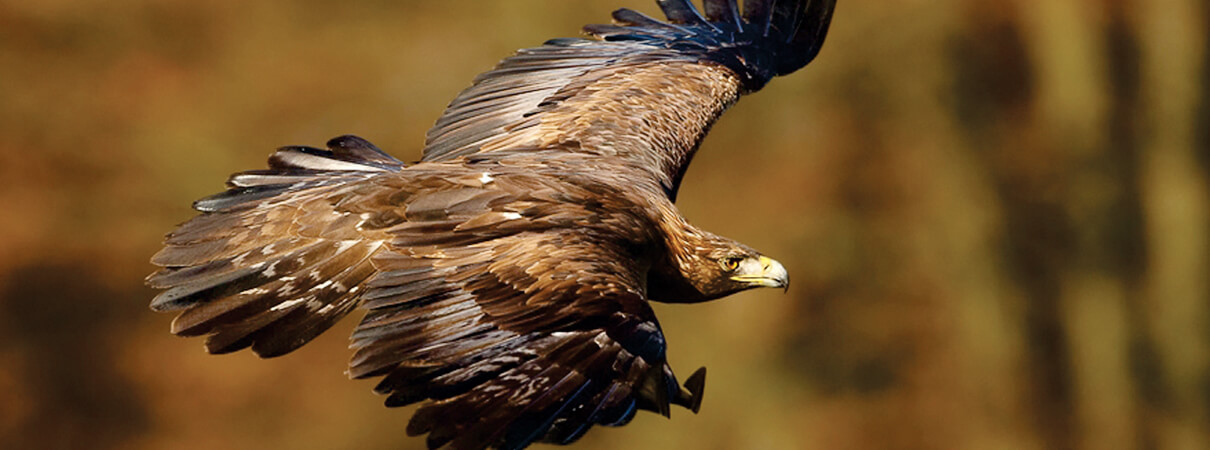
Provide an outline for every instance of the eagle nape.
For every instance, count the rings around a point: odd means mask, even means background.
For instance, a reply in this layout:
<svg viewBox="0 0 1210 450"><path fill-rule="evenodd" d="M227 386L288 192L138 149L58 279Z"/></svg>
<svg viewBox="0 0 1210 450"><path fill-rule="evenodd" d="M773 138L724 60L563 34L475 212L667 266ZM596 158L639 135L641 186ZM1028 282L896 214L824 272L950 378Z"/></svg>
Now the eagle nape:
<svg viewBox="0 0 1210 450"><path fill-rule="evenodd" d="M326 148L283 147L269 157L268 168L237 173L228 180L228 190L193 203L199 214L170 232L151 262L160 268L145 281L159 291L151 309L178 312L170 331L180 336L206 336L206 351L217 354L249 349L265 359L293 352L355 311L363 315L352 335L350 377L380 379L375 389L390 407L420 404L404 429L410 435L424 435L429 448L521 448L536 442L570 444L594 426L625 426L640 409L668 415L673 404L697 412L704 396L704 368L679 384L668 357L668 344L650 302L703 302L757 287L789 288L784 266L736 241L695 227L676 209L676 193L691 160L711 126L734 102L814 60L824 42L836 0L745 0L704 0L701 11L689 0L657 0L666 22L626 8L614 13L612 24L586 26L587 37L551 40L507 58L456 97L426 135L421 161L408 165L361 138L346 135L329 141Z"/></svg>

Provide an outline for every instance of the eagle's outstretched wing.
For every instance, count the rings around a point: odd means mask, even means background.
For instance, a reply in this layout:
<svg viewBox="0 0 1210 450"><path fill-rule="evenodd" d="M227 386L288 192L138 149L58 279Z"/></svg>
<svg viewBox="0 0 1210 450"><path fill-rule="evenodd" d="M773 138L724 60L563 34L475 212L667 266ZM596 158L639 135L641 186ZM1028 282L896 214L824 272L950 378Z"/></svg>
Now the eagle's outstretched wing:
<svg viewBox="0 0 1210 450"><path fill-rule="evenodd" d="M384 243L360 233L354 225L362 221L360 214L369 212L369 206L358 202L364 181L385 174L396 174L404 165L360 138L345 136L329 141L329 150L301 147L285 147L270 157L270 169L238 173L228 181L229 191L194 202L194 208L204 213L182 224L165 238L165 247L152 258L152 263L163 268L146 279L149 286L163 290L150 304L157 311L182 311L172 323L172 333L184 336L209 336L206 346L210 353L226 353L249 347L263 357L286 354L320 334L356 307L365 283L376 271L370 258Z"/></svg>
<svg viewBox="0 0 1210 450"><path fill-rule="evenodd" d="M696 374L687 385L693 392L682 391L666 361L664 336L641 291L639 274L620 270L631 255L613 243L591 239L571 230L535 234L527 232L457 249L431 249L393 252L378 259L383 271L365 295L368 315L354 334L355 355L350 373L355 377L386 375L375 390L388 395L387 405L396 406L432 399L415 414L406 431L412 435L427 433L431 448L451 443L454 448L478 448L491 444L515 449L538 439L555 443L571 443L594 424L619 425L627 423L638 408L668 414L672 402L696 410L701 401L702 375Z"/></svg>
<svg viewBox="0 0 1210 450"><path fill-rule="evenodd" d="M424 161L446 160L481 152L523 148L558 148L635 161L647 167L673 200L694 151L715 120L743 94L758 90L773 77L790 73L806 65L819 53L829 26L836 0L746 0L741 14L736 0L704 0L704 15L688 0L658 0L669 22L662 22L627 8L614 12L615 25L589 25L584 30L597 39L554 39L542 46L521 51L477 78L472 86L456 97L428 133Z"/></svg>

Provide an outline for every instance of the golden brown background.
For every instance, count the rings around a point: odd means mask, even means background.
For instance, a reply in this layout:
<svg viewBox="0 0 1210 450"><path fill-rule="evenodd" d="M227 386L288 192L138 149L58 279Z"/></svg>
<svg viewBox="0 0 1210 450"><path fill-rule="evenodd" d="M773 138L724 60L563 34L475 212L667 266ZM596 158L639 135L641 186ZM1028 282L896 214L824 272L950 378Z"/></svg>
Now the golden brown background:
<svg viewBox="0 0 1210 450"><path fill-rule="evenodd" d="M815 64L742 102L720 122L689 173L679 206L696 224L750 244L786 263L795 281L788 295L768 289L702 305L658 307L674 362L684 376L701 364L711 368L705 405L697 417L678 408L671 421L645 412L625 428L593 430L582 448L689 449L1198 449L1210 445L1210 6L1199 0L841 0L827 45ZM146 309L153 292L141 286L163 233L190 216L189 201L217 191L229 172L262 167L273 147L289 144L319 145L336 134L358 133L406 160L418 159L423 133L447 103L474 75L517 48L576 33L583 23L604 21L620 5L659 12L649 0L260 1L40 0L0 3L0 448L100 449L415 448L423 443L402 431L411 410L385 410L367 382L345 380L347 323L294 354L264 362L247 353L208 357L198 341L169 336L169 317Z"/></svg>

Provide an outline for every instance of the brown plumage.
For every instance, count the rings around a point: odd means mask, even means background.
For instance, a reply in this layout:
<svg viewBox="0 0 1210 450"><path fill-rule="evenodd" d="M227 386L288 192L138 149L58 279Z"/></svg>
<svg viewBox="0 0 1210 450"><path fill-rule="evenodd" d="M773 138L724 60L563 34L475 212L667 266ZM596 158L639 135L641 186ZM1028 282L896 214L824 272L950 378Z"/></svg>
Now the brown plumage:
<svg viewBox="0 0 1210 450"><path fill-rule="evenodd" d="M327 149L284 147L270 158L269 169L235 174L229 181L230 190L194 203L201 214L172 232L152 262L162 267L147 283L164 291L152 301L153 310L181 310L172 327L173 334L207 337L207 350L221 354L249 347L264 358L288 353L309 341L356 308L366 312L352 339L355 352L349 373L355 378L383 377L376 388L390 407L425 402L406 427L409 435L427 434L430 447L523 447L534 441L569 443L595 424L622 425L640 408L668 415L671 403L697 411L703 395L704 368L680 385L667 361L665 340L647 301L701 302L755 287L784 287L789 282L781 265L736 242L693 227L680 216L673 203L680 180L699 143L718 116L741 96L811 61L823 41L834 0L747 1L742 15L733 0L706 0L704 17L687 0L660 0L670 24L624 9L615 14L616 25L586 27L597 39L560 39L510 57L457 97L429 133L422 162L407 166L362 139L346 136L330 140Z"/></svg>

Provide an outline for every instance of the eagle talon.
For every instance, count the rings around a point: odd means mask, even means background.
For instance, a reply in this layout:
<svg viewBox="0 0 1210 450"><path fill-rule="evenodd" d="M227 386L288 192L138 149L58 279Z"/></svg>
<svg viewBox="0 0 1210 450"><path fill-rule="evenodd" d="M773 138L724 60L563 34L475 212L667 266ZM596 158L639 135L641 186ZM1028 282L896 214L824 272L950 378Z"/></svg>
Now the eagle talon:
<svg viewBox="0 0 1210 450"><path fill-rule="evenodd" d="M683 385L691 395L691 399L688 405L684 405L695 414L699 412L702 403L704 392L706 373L706 367L701 367L690 376Z"/></svg>

